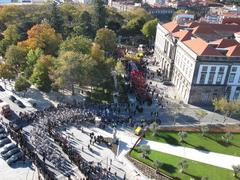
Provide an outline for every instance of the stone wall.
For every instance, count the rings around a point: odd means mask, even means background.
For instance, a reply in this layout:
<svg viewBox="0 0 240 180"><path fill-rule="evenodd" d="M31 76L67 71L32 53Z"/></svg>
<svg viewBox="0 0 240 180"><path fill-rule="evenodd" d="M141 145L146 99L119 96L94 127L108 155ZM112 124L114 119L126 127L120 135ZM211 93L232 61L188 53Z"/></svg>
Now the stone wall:
<svg viewBox="0 0 240 180"><path fill-rule="evenodd" d="M225 91L226 87L224 86L217 86L209 85L211 86L197 85L193 85L191 89L189 98L189 102L187 103L199 106L204 105L212 105L212 101L216 98L221 97L225 95Z"/></svg>

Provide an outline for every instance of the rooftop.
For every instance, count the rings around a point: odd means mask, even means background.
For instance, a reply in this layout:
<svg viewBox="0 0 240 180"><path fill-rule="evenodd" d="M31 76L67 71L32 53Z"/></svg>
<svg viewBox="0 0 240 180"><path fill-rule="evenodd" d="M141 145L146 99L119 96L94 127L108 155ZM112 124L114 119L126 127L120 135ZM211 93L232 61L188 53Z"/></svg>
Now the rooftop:
<svg viewBox="0 0 240 180"><path fill-rule="evenodd" d="M240 43L234 39L234 34L240 34L240 25L232 24L211 24L199 22L195 21L184 26L180 25L175 21L173 21L162 25L171 35L180 41L199 56L225 56L227 57L240 56Z"/></svg>

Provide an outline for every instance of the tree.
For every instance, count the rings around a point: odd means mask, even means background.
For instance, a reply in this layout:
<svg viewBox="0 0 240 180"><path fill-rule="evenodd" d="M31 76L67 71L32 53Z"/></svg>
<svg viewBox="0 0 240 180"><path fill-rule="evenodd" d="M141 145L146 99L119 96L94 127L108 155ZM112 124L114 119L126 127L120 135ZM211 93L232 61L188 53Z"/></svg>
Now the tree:
<svg viewBox="0 0 240 180"><path fill-rule="evenodd" d="M99 29L105 27L106 23L106 19L107 15L106 9L104 5L104 2L101 0L93 0L94 15L93 22L94 20L95 29Z"/></svg>
<svg viewBox="0 0 240 180"><path fill-rule="evenodd" d="M116 48L116 36L115 32L107 28L101 28L103 29L99 29L96 34L95 42L99 44L103 50L109 52L113 52Z"/></svg>
<svg viewBox="0 0 240 180"><path fill-rule="evenodd" d="M30 88L31 85L25 77L21 76L20 76L16 79L15 84L15 90L18 91L25 91L26 92L28 88ZM24 94L25 96L25 93Z"/></svg>
<svg viewBox="0 0 240 180"><path fill-rule="evenodd" d="M223 113L224 117L224 123L227 119L227 117L231 117L233 114L238 113L239 113L240 107L239 109L240 105L240 102L238 101L228 101L226 98L222 97L223 98L215 99L213 102L215 112L216 111L220 111L220 113Z"/></svg>
<svg viewBox="0 0 240 180"><path fill-rule="evenodd" d="M61 12L58 7L56 3L54 1L52 4L52 9L49 21L51 26L55 29L55 31L59 33L63 33L63 28L64 20L63 20Z"/></svg>
<svg viewBox="0 0 240 180"><path fill-rule="evenodd" d="M178 133L179 139L180 142L184 142L188 135L187 136L187 132L182 131Z"/></svg>
<svg viewBox="0 0 240 180"><path fill-rule="evenodd" d="M122 33L123 35L128 36L133 36L141 34L141 30L143 27L143 26L146 21L144 17L139 17L132 19L124 26L123 25Z"/></svg>
<svg viewBox="0 0 240 180"><path fill-rule="evenodd" d="M41 23L43 24L38 24L33 26L27 33L28 35L28 39L24 41L20 42L20 45L27 47L28 49L32 49L34 50L38 48L42 49L43 50L45 54L54 55L56 55L59 47L60 42L61 44L62 39L61 35L55 32L55 31L50 25L46 23Z"/></svg>
<svg viewBox="0 0 240 180"><path fill-rule="evenodd" d="M26 67L24 72L26 77L28 78L32 75L34 67L37 62L38 59L43 55L43 51L40 49L38 48L34 50L31 49L28 53L26 57Z"/></svg>
<svg viewBox="0 0 240 180"><path fill-rule="evenodd" d="M90 38L92 38L94 35L94 30L92 24L92 20L91 16L87 11L83 11L80 15L78 20L77 21L77 25L73 27L73 31L74 29L75 34L79 36L80 35L86 36Z"/></svg>
<svg viewBox="0 0 240 180"><path fill-rule="evenodd" d="M227 134L226 132L224 136L222 136L222 140L226 143L228 144L232 142L231 141L233 138L233 134L229 132L227 132Z"/></svg>
<svg viewBox="0 0 240 180"><path fill-rule="evenodd" d="M14 68L16 72L18 72L24 69L26 65L26 60L27 50L24 48L20 46L16 45L11 45L7 50L5 56L5 58L6 64L10 65Z"/></svg>
<svg viewBox="0 0 240 180"><path fill-rule="evenodd" d="M237 178L239 178L240 176L240 165L233 165L232 167L234 172L233 176Z"/></svg>
<svg viewBox="0 0 240 180"><path fill-rule="evenodd" d="M196 110L195 113L195 114L198 119L200 124L201 120L208 114L204 111L199 109L200 110Z"/></svg>
<svg viewBox="0 0 240 180"><path fill-rule="evenodd" d="M180 173L183 173L187 170L188 166L187 160L183 159L178 165L180 169L180 171L179 169Z"/></svg>
<svg viewBox="0 0 240 180"><path fill-rule="evenodd" d="M161 161L157 160L156 159L153 163L154 166L156 170L156 174L159 170L163 165L163 163Z"/></svg>
<svg viewBox="0 0 240 180"><path fill-rule="evenodd" d="M150 146L148 145L142 145L140 146L140 150L142 154L143 159L144 158L147 158L151 151Z"/></svg>
<svg viewBox="0 0 240 180"><path fill-rule="evenodd" d="M149 128L152 132L154 137L155 136L156 136L158 132L158 124L156 122L152 122L154 123L150 124Z"/></svg>
<svg viewBox="0 0 240 180"><path fill-rule="evenodd" d="M125 73L125 68L122 62L120 61L119 61L116 63L115 70L119 76L120 75L121 75Z"/></svg>
<svg viewBox="0 0 240 180"><path fill-rule="evenodd" d="M145 23L143 26L142 30L141 30L145 37L151 40L153 40L155 38L156 34L156 30L158 22L159 22L158 19L153 19L155 20L151 20Z"/></svg>
<svg viewBox="0 0 240 180"><path fill-rule="evenodd" d="M7 64L0 64L0 78L3 78L3 81L5 85L5 89L6 87L6 80L8 81L15 78L16 77L16 73L14 69L13 69L11 65Z"/></svg>
<svg viewBox="0 0 240 180"><path fill-rule="evenodd" d="M20 38L20 36L17 31L17 26L15 25L8 25L7 28L2 34L4 37L5 38L0 41L0 54L3 55L4 55L6 51L9 46L17 43L17 42Z"/></svg>
<svg viewBox="0 0 240 180"><path fill-rule="evenodd" d="M202 137L203 136L205 136L208 131L209 133L209 129L208 125L204 125L206 126L201 126Z"/></svg>
<svg viewBox="0 0 240 180"><path fill-rule="evenodd" d="M45 55L47 56L41 56L38 60L35 66L34 67L33 73L31 77L31 80L33 84L35 84L38 89L45 92L49 92L51 90L51 86L52 82L50 78L51 67L52 69L53 67L53 57L49 55Z"/></svg>
<svg viewBox="0 0 240 180"><path fill-rule="evenodd" d="M93 60L92 62L90 56L75 52L69 51L63 53L59 56L58 61L59 62L56 67L55 72L57 78L55 82L60 87L69 89L70 88L72 92L72 95L74 95L74 86L75 84L84 85L88 85L90 77L90 72L93 65Z"/></svg>
<svg viewBox="0 0 240 180"><path fill-rule="evenodd" d="M77 37L73 37L64 41L63 42L60 46L60 50L61 52L66 51L64 52L68 51L71 51L85 54L89 54L91 49L92 44L91 40L83 36L75 36Z"/></svg>

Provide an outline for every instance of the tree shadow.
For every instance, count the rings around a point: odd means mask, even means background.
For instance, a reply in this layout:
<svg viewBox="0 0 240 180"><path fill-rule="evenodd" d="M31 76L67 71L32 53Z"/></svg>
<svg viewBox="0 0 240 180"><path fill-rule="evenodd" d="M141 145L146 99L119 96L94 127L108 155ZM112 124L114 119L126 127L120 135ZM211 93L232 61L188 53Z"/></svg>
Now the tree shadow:
<svg viewBox="0 0 240 180"><path fill-rule="evenodd" d="M210 151L208 149L202 146L196 146L195 148L198 150L204 151L208 153Z"/></svg>
<svg viewBox="0 0 240 180"><path fill-rule="evenodd" d="M162 169L170 173L171 174L176 172L177 168L174 166L173 165L164 163L161 168Z"/></svg>
<svg viewBox="0 0 240 180"><path fill-rule="evenodd" d="M158 137L163 138L166 142L167 143L173 145L180 145L178 140L170 135L162 136L164 135L158 135Z"/></svg>

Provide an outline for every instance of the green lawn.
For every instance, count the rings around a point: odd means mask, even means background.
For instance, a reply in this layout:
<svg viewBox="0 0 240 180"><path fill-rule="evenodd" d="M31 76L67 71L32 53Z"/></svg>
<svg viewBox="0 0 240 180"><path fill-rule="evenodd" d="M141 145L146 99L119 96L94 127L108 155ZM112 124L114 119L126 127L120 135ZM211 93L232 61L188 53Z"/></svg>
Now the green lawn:
<svg viewBox="0 0 240 180"><path fill-rule="evenodd" d="M195 180L200 180L202 176L203 177L208 177L209 180L236 180L233 176L233 171L225 169L202 163L190 160L187 160L188 164L188 168L184 174L180 173L179 170L178 164L183 158L156 151L151 150L151 152L148 159L144 159L141 157L141 153L137 149L136 147L136 150L133 150L130 155L134 158L148 165L153 167L153 161L158 159L159 160L163 163L163 165L161 169L162 172L177 179L185 180L189 180L191 178L195 178Z"/></svg>
<svg viewBox="0 0 240 180"><path fill-rule="evenodd" d="M240 134L233 134L233 139L229 145L224 144L221 140L221 136L225 134L222 133L208 133L207 132L206 137L203 137L201 133L197 133L191 132L188 133L188 137L186 138L185 143L179 143L179 139L178 132L164 132L160 131L157 136L153 136L151 132L147 131L145 135L145 139L155 141L162 142L174 145L184 146L197 149L215 152L232 155L236 156L240 156Z"/></svg>

